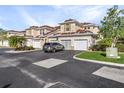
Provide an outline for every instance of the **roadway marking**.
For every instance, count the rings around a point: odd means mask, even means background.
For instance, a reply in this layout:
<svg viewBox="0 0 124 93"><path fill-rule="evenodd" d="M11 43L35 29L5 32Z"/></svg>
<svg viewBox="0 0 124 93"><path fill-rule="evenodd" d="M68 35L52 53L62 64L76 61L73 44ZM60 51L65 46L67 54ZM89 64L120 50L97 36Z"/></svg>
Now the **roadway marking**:
<svg viewBox="0 0 124 93"><path fill-rule="evenodd" d="M15 67L16 68L24 74L28 76L33 79L42 86L44 87L42 88L48 88L57 84L61 84L67 86L66 84L59 82L51 82L53 83L49 82L46 82L44 81L40 78L31 72L27 70L17 66L21 63L19 62L18 61L15 57L15 59L10 59L2 60L0 63L0 68L13 67ZM44 66L46 66L50 68L51 67L53 67L60 64L67 62L68 61L56 59L50 59L46 62L51 62L51 64L49 65L47 65L48 63ZM18 59L23 59L21 57ZM5 57L3 57L1 58L0 56L1 59ZM57 65L56 63L57 61Z"/></svg>
<svg viewBox="0 0 124 93"><path fill-rule="evenodd" d="M38 62L32 63L35 65L47 68L51 68L64 63L69 62L67 60L63 60L51 58L49 59L43 60Z"/></svg>
<svg viewBox="0 0 124 93"><path fill-rule="evenodd" d="M7 59L4 57L0 57L1 61L0 62L0 68L13 67L15 67L21 63L16 61L18 60L16 59Z"/></svg>
<svg viewBox="0 0 124 93"><path fill-rule="evenodd" d="M109 67L103 66L105 67L103 67L96 71L92 73L92 74L106 78L112 80L122 83L124 83L124 69L120 69Z"/></svg>
<svg viewBox="0 0 124 93"><path fill-rule="evenodd" d="M31 78L33 79L41 85L43 86L47 83L46 82L42 80L32 73L27 70L24 69L19 67L15 67L18 69L23 73L27 75Z"/></svg>
<svg viewBox="0 0 124 93"><path fill-rule="evenodd" d="M44 87L42 88L49 88L57 84L59 84L61 84L57 86L60 87L58 86L62 87L60 86L62 85L66 87L70 87L69 86L61 82L46 82L41 79L34 74L30 72L29 71L19 67L15 67L18 69L24 74L28 75L29 77L33 79L42 86Z"/></svg>

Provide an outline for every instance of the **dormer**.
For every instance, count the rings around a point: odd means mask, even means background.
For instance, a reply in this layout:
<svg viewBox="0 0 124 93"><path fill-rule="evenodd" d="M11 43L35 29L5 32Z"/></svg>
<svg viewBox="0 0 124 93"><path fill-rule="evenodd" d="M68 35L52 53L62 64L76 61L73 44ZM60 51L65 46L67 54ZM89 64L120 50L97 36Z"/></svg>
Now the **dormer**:
<svg viewBox="0 0 124 93"><path fill-rule="evenodd" d="M63 21L65 22L59 23L60 25L60 31L63 33L67 33L65 32L69 33L67 32L72 32L76 31L76 26L78 23L79 22L74 19L69 19L67 20Z"/></svg>

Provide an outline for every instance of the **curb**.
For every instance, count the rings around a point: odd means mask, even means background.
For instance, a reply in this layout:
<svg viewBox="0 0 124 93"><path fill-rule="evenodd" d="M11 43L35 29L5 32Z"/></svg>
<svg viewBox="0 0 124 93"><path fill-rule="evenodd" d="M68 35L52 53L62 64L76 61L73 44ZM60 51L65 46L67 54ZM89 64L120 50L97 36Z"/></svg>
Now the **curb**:
<svg viewBox="0 0 124 93"><path fill-rule="evenodd" d="M82 53L80 53L75 55L74 54L73 59L79 60L85 62L83 61L88 61L88 62L101 64L113 66L124 67L124 64L121 64L109 62L102 61L92 60L80 58L76 57L78 55Z"/></svg>
<svg viewBox="0 0 124 93"><path fill-rule="evenodd" d="M40 50L41 49L39 49L35 50L25 51L4 51L7 53L25 53L32 52Z"/></svg>

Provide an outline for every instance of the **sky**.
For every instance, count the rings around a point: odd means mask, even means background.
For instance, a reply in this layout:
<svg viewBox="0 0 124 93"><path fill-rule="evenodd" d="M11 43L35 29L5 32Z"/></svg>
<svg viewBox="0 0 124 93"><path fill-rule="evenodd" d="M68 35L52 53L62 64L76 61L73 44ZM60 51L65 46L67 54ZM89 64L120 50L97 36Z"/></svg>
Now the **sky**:
<svg viewBox="0 0 124 93"><path fill-rule="evenodd" d="M80 22L89 22L94 23L98 25L100 24L100 22L106 14L108 8L112 7L112 5L108 6L109 5L31 5L33 6L29 5L25 6L23 5L19 6L15 6L13 5L9 6L1 5L0 8L0 28L2 28L8 30L20 30L18 31L24 30L30 26L38 26L45 25L56 26L60 23L70 18L75 19ZM124 9L124 6L119 6L120 9Z"/></svg>

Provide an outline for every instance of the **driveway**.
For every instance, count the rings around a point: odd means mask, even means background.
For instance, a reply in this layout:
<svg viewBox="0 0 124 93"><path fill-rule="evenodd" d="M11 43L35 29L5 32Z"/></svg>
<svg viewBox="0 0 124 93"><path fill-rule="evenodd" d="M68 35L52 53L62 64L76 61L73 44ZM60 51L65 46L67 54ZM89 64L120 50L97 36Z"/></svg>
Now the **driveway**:
<svg viewBox="0 0 124 93"><path fill-rule="evenodd" d="M112 68L116 69L123 70L123 68L115 67L99 64L87 62L84 62L73 59L73 56L81 51L62 51L54 53L44 53L44 52L40 50L32 52L24 53L12 54L4 52L12 49L10 49L0 48L0 87L8 87L15 88L13 87L20 88L25 88L27 87L32 88L51 87L55 87L59 88L63 87L67 87L72 88L70 87L77 88L90 88L103 87L101 88L108 87L124 87L124 83L117 81L119 80L114 80L110 78L108 78L94 74L93 73L104 67Z"/></svg>

